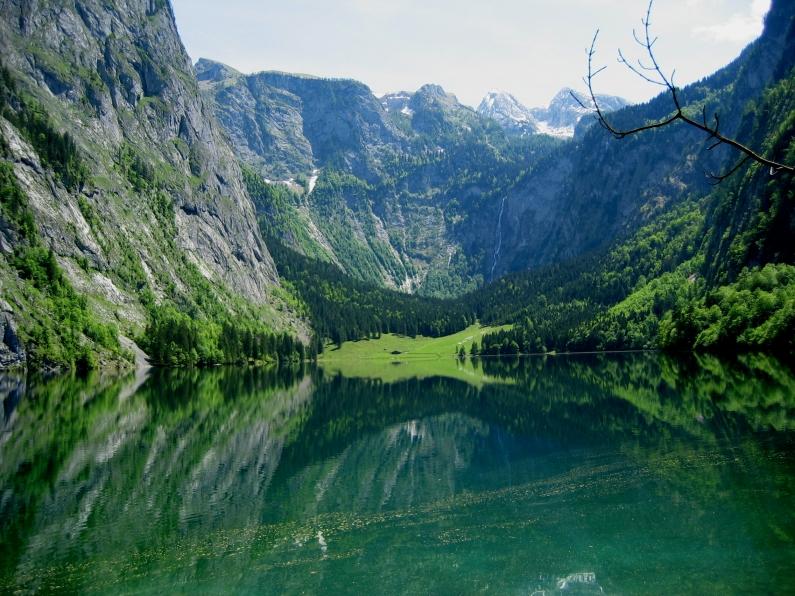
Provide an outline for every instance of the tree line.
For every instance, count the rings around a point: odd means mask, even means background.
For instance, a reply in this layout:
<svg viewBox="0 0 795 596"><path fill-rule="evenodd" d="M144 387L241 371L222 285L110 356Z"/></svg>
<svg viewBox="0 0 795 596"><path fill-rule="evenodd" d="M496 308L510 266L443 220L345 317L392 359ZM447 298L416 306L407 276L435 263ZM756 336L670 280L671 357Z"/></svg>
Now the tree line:
<svg viewBox="0 0 795 596"><path fill-rule="evenodd" d="M310 259L288 248L271 238L268 243L281 277L288 282L306 306L318 338L340 344L346 341L379 336L383 333L394 333L409 336L423 335L436 337L451 334L475 322L475 312L462 300L441 300L402 293L353 279L332 264Z"/></svg>

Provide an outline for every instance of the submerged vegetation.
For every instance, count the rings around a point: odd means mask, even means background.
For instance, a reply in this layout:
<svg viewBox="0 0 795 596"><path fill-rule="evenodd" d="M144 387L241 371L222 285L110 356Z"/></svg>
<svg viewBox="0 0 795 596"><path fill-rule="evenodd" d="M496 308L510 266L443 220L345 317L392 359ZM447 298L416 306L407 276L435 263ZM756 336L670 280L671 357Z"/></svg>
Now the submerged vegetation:
<svg viewBox="0 0 795 596"><path fill-rule="evenodd" d="M232 584L256 591L348 592L351 584L379 586L380 592L400 592L414 581L435 592L467 592L475 581L503 593L526 583L528 565L562 560L568 569L582 569L598 557L600 583L618 592L643 592L651 574L626 571L626 562L654 560L654 585L672 593L685 584L698 592L776 591L792 584L792 469L795 372L784 363L768 355L666 357L659 354L626 354L479 360L489 383L472 383L462 378L353 378L301 366L154 371L142 385L97 375L85 381L65 376L13 385L30 398L9 401L14 414L0 460L0 591L174 592L187 587L222 592ZM90 521L78 532L60 531L90 510ZM417 552L428 574L416 580ZM495 559L510 577L494 573Z"/></svg>

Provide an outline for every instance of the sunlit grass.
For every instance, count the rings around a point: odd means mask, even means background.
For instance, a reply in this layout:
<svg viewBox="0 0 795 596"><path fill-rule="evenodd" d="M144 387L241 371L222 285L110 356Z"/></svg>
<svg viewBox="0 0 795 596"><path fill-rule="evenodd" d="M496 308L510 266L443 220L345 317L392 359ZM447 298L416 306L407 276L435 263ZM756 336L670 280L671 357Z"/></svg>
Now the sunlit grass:
<svg viewBox="0 0 795 596"><path fill-rule="evenodd" d="M478 386L494 380L486 375L468 358L461 360L456 357L462 345L468 354L473 343L480 340L484 334L510 328L511 326L492 327L475 324L455 334L437 338L418 336L414 338L395 334L384 334L380 338L346 342L340 347L328 345L319 362L326 371L352 377L378 378L387 382L392 382L403 379L442 376L459 379Z"/></svg>

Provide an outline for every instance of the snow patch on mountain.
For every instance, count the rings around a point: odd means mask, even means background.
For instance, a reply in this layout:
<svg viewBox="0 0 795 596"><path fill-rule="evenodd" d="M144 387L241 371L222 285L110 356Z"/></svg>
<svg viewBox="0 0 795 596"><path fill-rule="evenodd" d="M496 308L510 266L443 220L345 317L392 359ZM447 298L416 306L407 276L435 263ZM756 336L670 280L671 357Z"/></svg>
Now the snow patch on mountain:
<svg viewBox="0 0 795 596"><path fill-rule="evenodd" d="M497 91L491 91L483 99L476 110L480 115L495 120L507 132L522 136L538 132L537 123L531 112L510 93Z"/></svg>
<svg viewBox="0 0 795 596"><path fill-rule="evenodd" d="M408 107L413 97L413 93L402 91L395 93L390 93L385 95L380 98L380 102L386 112L399 112L409 116L413 115L413 111Z"/></svg>
<svg viewBox="0 0 795 596"><path fill-rule="evenodd" d="M552 126L547 122L541 121L537 123L537 133L558 138L572 138L574 134L574 127L569 126L567 127L556 127Z"/></svg>
<svg viewBox="0 0 795 596"><path fill-rule="evenodd" d="M582 118L592 114L594 106L590 98L569 88L562 88L551 101L547 108L532 108L531 113L542 124L542 128L550 132L543 132L552 136L567 137L573 137L576 126ZM605 114L629 105L627 101L619 97L607 95L597 95L597 99Z"/></svg>
<svg viewBox="0 0 795 596"><path fill-rule="evenodd" d="M577 94L577 100L571 95L576 92L568 88L563 88L552 100L547 108L527 108L508 92L493 91L488 93L481 102L477 110L480 115L493 119L508 133L521 135L534 134L543 134L560 138L572 138L576 127L582 118L593 112L591 99L581 94ZM597 98L603 110L607 113L624 107L627 103L623 98L598 94Z"/></svg>

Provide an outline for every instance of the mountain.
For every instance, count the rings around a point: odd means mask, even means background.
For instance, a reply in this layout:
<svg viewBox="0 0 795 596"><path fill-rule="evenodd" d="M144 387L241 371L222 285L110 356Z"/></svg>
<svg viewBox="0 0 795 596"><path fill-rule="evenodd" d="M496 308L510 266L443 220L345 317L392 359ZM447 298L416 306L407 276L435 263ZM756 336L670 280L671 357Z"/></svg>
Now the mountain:
<svg viewBox="0 0 795 596"><path fill-rule="evenodd" d="M342 107L358 141L338 146L345 159L311 161L302 175L305 181L317 175L311 194L306 183L296 195L258 201L267 232L304 254L331 261L355 278L429 296L454 296L507 274L565 261L606 247L693 194L707 194L711 187L702 170L721 171L733 155L723 148L701 156L704 138L698 131L675 127L615 142L598 127L582 127L574 143L554 142L574 135L575 127L589 111L577 102L568 88L560 91L547 108L529 110L508 94L490 93L475 112L437 85L426 85L415 92L399 92L375 99L363 85ZM765 35L743 56L717 74L683 89L682 97L693 106L701 102L723 114L722 126L727 135L739 129L741 111L774 79L771 65L754 71L750 64L759 59L773 65L781 61L782 32L769 28ZM616 122L641 122L665 116L673 108L665 94L644 105L629 106L620 98L600 94L599 99ZM226 112L240 112L217 87L212 96L220 121L227 122ZM250 147L235 144L235 151L244 163L256 168L259 162L250 158ZM327 115L326 129L342 117L328 104L317 112ZM318 96L322 87L341 89L341 81L314 79ZM279 101L274 94L266 99L267 113L279 113ZM283 75L282 89L305 78Z"/></svg>
<svg viewBox="0 0 795 596"><path fill-rule="evenodd" d="M709 152L710 138L691 126L669 126L617 141L595 126L588 129L575 143L582 149L569 155L554 155L538 170L560 180L561 192L541 194L537 176L519 182L506 207L505 252L508 270L530 269L523 273L509 275L467 299L482 322L517 323L510 333L483 341L487 354L515 344L518 350L593 350L657 348L722 351L774 350L793 354L795 331L795 253L789 240L795 232L795 210L792 199L795 180L789 171L776 172L750 160L739 165L740 153L724 146ZM795 163L795 2L773 1L762 36L746 48L734 62L710 76L677 92L685 110L720 115L721 132L783 164ZM647 104L623 109L611 116L614 126L625 129L639 122L655 121L670 114L672 98L664 93ZM717 185L705 174L728 172L736 171ZM534 238L527 230L547 230Z"/></svg>
<svg viewBox="0 0 795 596"><path fill-rule="evenodd" d="M496 218L499 200L490 199L553 146L548 140L513 139L494 122L482 116L437 85L428 84L413 92L401 92L378 98L363 84L352 81L267 72L243 75L226 66L202 58L196 66L201 88L227 131L236 155L249 173L247 180L265 232L303 254L335 263L353 277L403 291L442 296L461 293L482 283L492 248L494 224L472 216L485 208L489 219Z"/></svg>
<svg viewBox="0 0 795 596"><path fill-rule="evenodd" d="M707 173L728 171L739 159L736 153L724 146L708 152L709 139L703 132L679 124L619 140L614 139L600 127L592 126L582 131L572 146L562 147L517 181L506 198L502 232L502 249L495 271L496 275L572 260L609 246L621 238L625 238L688 198L704 197L715 189ZM769 87L786 75L793 57L787 53L792 44L790 25L793 11L789 1L773 3L763 35L746 48L736 60L717 72L680 90L680 100L693 111L719 114L722 134L744 138L749 119ZM668 116L674 107L669 94L664 93L644 104L628 106L611 114L610 119L617 127L628 127Z"/></svg>
<svg viewBox="0 0 795 596"><path fill-rule="evenodd" d="M599 127L576 124L585 111L564 89L544 111L524 109L514 98L494 95L476 112L437 84L378 98L361 82L268 71L248 75L207 59L192 66L179 39L170 4L162 0L82 1L64 4L5 0L0 28L0 333L0 364L87 368L108 364L127 367L136 341L164 364L199 364L302 357L311 330L297 313L311 310L324 334L338 333L343 318L347 337L379 332L380 310L395 329L440 331L473 319L516 323L516 345L594 347L648 346L653 333L678 346L742 335L714 327L736 298L769 288L778 301L792 261L791 176L767 177L759 167L746 165L716 191L705 172L727 172L738 158L727 146L708 151L709 137L680 123L616 141ZM793 0L773 0L763 34L728 66L678 92L685 111L720 115L721 132L781 160L792 161L792 81L795 51ZM620 128L667 117L674 106L664 93L645 104L620 107L609 117ZM265 238L290 259L290 283L282 286ZM323 285L306 278L306 256L323 262ZM540 134L517 134L509 128L532 118ZM427 298L464 296L463 302L438 302ZM618 108L623 100L604 98L606 106ZM771 265L766 274L744 270Z"/></svg>
<svg viewBox="0 0 795 596"><path fill-rule="evenodd" d="M709 137L691 126L673 125L618 140L596 126L580 128L575 140L557 145L478 206L465 205L492 234L468 245L471 254L491 241L493 249L480 262L489 285L448 303L412 304L409 314L424 313L417 321L404 313L410 301L362 289L331 267L319 272L296 256L279 256L280 271L296 286L331 337L352 338L385 331L404 333L404 329L445 328L459 319L514 326L484 339L479 349L488 354L546 351L665 348L725 350L780 349L792 353L795 324L792 306L795 293L795 253L789 240L795 232L792 201L793 177L789 172L772 173L755 163L747 163L719 185L710 182L707 172L726 172L738 162L738 153L724 146L708 151ZM677 91L685 110L719 114L722 132L782 163L795 164L795 7L792 2L776 0L767 16L764 33L733 62L709 77ZM662 94L646 104L625 107L609 115L619 129L667 117L673 105L670 95ZM384 298L394 303L388 321L378 315Z"/></svg>
<svg viewBox="0 0 795 596"><path fill-rule="evenodd" d="M364 84L350 80L321 78L277 72L263 72L245 76L226 66L201 58L195 66L201 88L215 101L217 116L226 129L239 156L267 178L281 180L310 172L319 167L333 167L346 170L364 179L371 179L378 170L377 160L383 152L398 149L404 139L399 130L386 118L378 100Z"/></svg>
<svg viewBox="0 0 795 596"><path fill-rule="evenodd" d="M538 122L538 132L561 137L574 137L575 126L585 117L593 113L593 103L590 98L569 88L564 88L554 97L546 108L534 108L529 111L530 115ZM597 100L606 114L620 109L628 105L628 101L616 96L597 94ZM576 99L572 95L576 95Z"/></svg>
<svg viewBox="0 0 795 596"><path fill-rule="evenodd" d="M197 318L259 312L270 325L286 328L287 317L271 307L279 282L272 259L262 239L237 160L199 89L193 68L179 38L170 3L151 0L130 0L123 3L88 0L64 4L7 0L1 3L0 40L2 55L0 138L0 182L3 200L0 215L0 278L5 312L24 343L43 360L60 366L97 349L111 359L122 353L114 335L139 336L156 305L174 303ZM66 326L57 313L73 312Z"/></svg>
<svg viewBox="0 0 795 596"><path fill-rule="evenodd" d="M413 113L411 119L412 127L415 132L427 136L429 141L438 141L443 142L451 137L459 137L463 134L471 133L480 128L487 128L487 124L482 121L474 110L460 103L454 94L446 92L441 86L434 84L425 84L413 94L408 106ZM484 130L484 134L488 134L488 130Z"/></svg>
<svg viewBox="0 0 795 596"><path fill-rule="evenodd" d="M539 126L531 110L527 108L512 95L505 92L492 91L485 96L477 108L477 112L482 116L493 119L508 133L522 136L539 132Z"/></svg>
<svg viewBox="0 0 795 596"><path fill-rule="evenodd" d="M542 134L562 138L573 138L577 124L585 117L593 113L591 100L580 93L576 94L585 108L571 95L576 92L568 88L563 88L552 100L547 108L528 108L521 103L510 93L497 91L490 92L483 98L476 111L484 117L493 119L509 134L523 136L531 134ZM625 107L628 103L623 98L607 95L598 95L597 99L606 114Z"/></svg>

